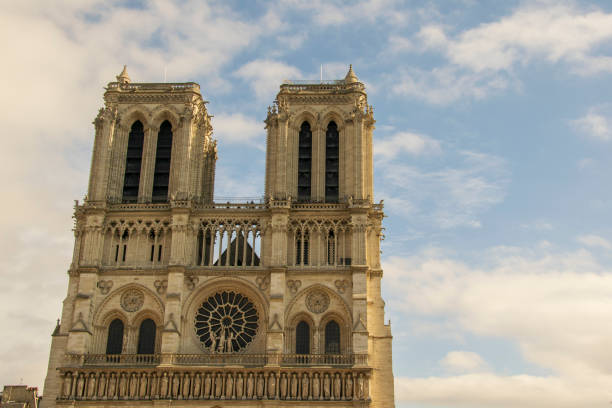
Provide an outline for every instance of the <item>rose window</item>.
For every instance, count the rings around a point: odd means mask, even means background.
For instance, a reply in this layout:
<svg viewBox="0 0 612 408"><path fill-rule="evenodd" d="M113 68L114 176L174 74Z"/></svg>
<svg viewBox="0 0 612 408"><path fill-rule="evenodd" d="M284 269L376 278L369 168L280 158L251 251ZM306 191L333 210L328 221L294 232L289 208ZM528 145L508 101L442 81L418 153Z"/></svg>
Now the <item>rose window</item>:
<svg viewBox="0 0 612 408"><path fill-rule="evenodd" d="M203 346L212 352L235 352L245 348L255 337L258 327L258 313L252 301L242 294L231 291L222 291L211 296L202 303L195 316L195 332Z"/></svg>

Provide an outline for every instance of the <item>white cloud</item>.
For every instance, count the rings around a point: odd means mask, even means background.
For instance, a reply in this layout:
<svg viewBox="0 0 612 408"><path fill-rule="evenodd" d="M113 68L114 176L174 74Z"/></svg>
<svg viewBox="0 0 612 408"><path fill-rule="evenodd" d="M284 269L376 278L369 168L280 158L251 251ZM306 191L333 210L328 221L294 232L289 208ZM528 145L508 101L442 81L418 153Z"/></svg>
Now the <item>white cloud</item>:
<svg viewBox="0 0 612 408"><path fill-rule="evenodd" d="M258 99L262 101L272 102L276 94L279 90L279 85L285 80L300 78L302 77L300 70L295 67L286 64L282 62L265 59L258 59L249 62L238 69L233 75L241 78L252 87Z"/></svg>
<svg viewBox="0 0 612 408"><path fill-rule="evenodd" d="M543 58L552 63L563 61L569 62L578 69L585 68L591 70L596 68L607 71L612 71L612 64L601 63L597 58L606 57L593 54L599 45L604 44L612 39L612 15L597 10L586 11L564 4L546 3L526 6L518 9L511 15L494 22L482 25L465 31L449 39L439 26L425 26L419 34L425 45L436 48L443 47L448 58L453 64L471 69L476 72L491 70L509 70L518 64L525 64L536 58ZM593 58L599 66L592 66Z"/></svg>
<svg viewBox="0 0 612 408"><path fill-rule="evenodd" d="M401 70L397 76L397 83L394 78L393 92L401 95L412 96L435 105L445 105L459 100L470 99L481 100L496 92L505 89L515 81L507 75L495 73L483 75L452 66L445 66L427 70L423 70L415 68Z"/></svg>
<svg viewBox="0 0 612 408"><path fill-rule="evenodd" d="M440 365L447 371L453 373L470 373L479 372L487 369L487 365L480 355L474 352L462 351L449 351L446 355L440 362Z"/></svg>
<svg viewBox="0 0 612 408"><path fill-rule="evenodd" d="M426 171L410 165L380 160L377 164L383 182L380 196L385 199L388 208L395 213L421 220L428 224L432 223L443 229L465 226L475 228L482 226L479 219L480 213L503 200L508 177L505 161L497 156L463 150L457 157L443 155L442 160L455 162L453 166Z"/></svg>
<svg viewBox="0 0 612 408"><path fill-rule="evenodd" d="M397 378L395 384L395 394L398 405L409 403L420 403L433 408L492 408L564 408L607 407L612 396L610 389L612 382L610 378L586 378L569 381L563 378L527 375L502 376L490 373L480 373L446 377L412 378Z"/></svg>
<svg viewBox="0 0 612 408"><path fill-rule="evenodd" d="M440 152L440 143L436 140L421 134L409 132L398 132L392 136L381 140L377 140L374 144L374 155L384 159L391 159L404 152L414 155L425 153Z"/></svg>
<svg viewBox="0 0 612 408"><path fill-rule="evenodd" d="M579 132L592 139L600 141L608 141L612 139L612 121L607 117L600 113L599 113L592 109L584 116L571 122L575 129Z"/></svg>
<svg viewBox="0 0 612 408"><path fill-rule="evenodd" d="M252 118L240 113L234 113L230 114L224 113L214 115L212 121L214 137L221 142L240 143L246 143L255 145L261 149L265 149L265 133L263 121Z"/></svg>
<svg viewBox="0 0 612 408"><path fill-rule="evenodd" d="M478 267L447 256L441 251L424 251L412 257L388 259L384 264L385 276L384 287L394 314L399 314L403 320L428 318L462 333L483 338L497 338L515 344L525 360L552 373L546 377L528 373L504 376L495 373L500 367L491 366L488 374L422 378L404 378L398 380L398 398L404 402L421 402L446 406L561 407L604 406L612 396L612 356L609 352L609 340L612 336L612 327L609 322L612 299L612 270L601 264L589 251L551 252L546 248L494 248L481 252ZM477 383L481 392L475 392Z"/></svg>
<svg viewBox="0 0 612 408"><path fill-rule="evenodd" d="M603 72L612 72L612 57L600 48L612 41L612 14L591 8L584 10L570 3L560 4L553 2L537 2L519 7L513 13L498 20L454 33L450 28L434 23L423 26L416 35L409 38L390 34L387 51L394 53L401 52L431 52L443 55L445 63L430 70L401 70L393 79L393 87L397 93L416 97L433 104L447 104L464 98L481 99L511 86L521 87L515 77L516 69L537 61L544 60L551 64L566 63L577 75L591 75ZM601 128L601 118L590 117L585 125L595 130Z"/></svg>
<svg viewBox="0 0 612 408"><path fill-rule="evenodd" d="M597 247L609 250L612 249L612 243L608 240L600 236L590 234L592 235L585 235L578 237L577 241L584 245L591 247Z"/></svg>

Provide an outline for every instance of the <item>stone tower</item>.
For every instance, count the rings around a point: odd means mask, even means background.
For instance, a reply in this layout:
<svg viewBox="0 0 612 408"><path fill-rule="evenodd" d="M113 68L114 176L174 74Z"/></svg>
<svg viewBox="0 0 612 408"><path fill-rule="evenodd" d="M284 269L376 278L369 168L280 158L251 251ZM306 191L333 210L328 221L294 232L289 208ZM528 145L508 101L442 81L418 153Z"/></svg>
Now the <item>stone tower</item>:
<svg viewBox="0 0 612 408"><path fill-rule="evenodd" d="M48 372L45 382L43 406L260 406L351 406L394 407L390 325L384 325L384 305L380 292L380 249L382 205L373 203L372 133L375 123L365 90L351 68L343 81L283 83L265 121L267 132L265 196L260 202L217 203L213 201L216 148L209 117L197 83L156 84L132 83L125 69L105 90L105 105L94 122L96 130L88 195L84 203L75 207L75 247L61 320L53 334Z"/></svg>

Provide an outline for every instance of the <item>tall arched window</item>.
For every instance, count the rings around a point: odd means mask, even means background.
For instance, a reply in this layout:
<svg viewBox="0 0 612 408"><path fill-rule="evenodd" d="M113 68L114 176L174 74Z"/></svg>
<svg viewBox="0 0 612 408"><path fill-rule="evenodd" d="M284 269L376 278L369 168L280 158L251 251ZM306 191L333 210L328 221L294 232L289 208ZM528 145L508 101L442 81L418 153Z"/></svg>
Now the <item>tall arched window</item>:
<svg viewBox="0 0 612 408"><path fill-rule="evenodd" d="M304 231L300 229L296 231L295 235L296 241L296 265L309 265L309 231Z"/></svg>
<svg viewBox="0 0 612 408"><path fill-rule="evenodd" d="M299 135L298 167L298 201L309 201L311 197L311 173L312 151L312 134L310 124L306 121L302 123Z"/></svg>
<svg viewBox="0 0 612 408"><path fill-rule="evenodd" d="M326 324L325 329L325 354L340 354L340 327L336 321L332 320Z"/></svg>
<svg viewBox="0 0 612 408"><path fill-rule="evenodd" d="M142 123L138 120L133 123L129 134L125 169L123 190L122 199L123 202L136 202L138 197L143 148L144 136L144 128Z"/></svg>
<svg viewBox="0 0 612 408"><path fill-rule="evenodd" d="M137 354L155 354L156 323L152 319L145 319L141 324L139 330L138 343Z"/></svg>
<svg viewBox="0 0 612 408"><path fill-rule="evenodd" d="M310 327L304 320L298 323L296 330L296 345L295 350L296 354L310 354Z"/></svg>
<svg viewBox="0 0 612 408"><path fill-rule="evenodd" d="M326 149L325 172L325 198L326 202L337 202L339 197L339 146L339 135L338 128L335 122L331 121L328 125L326 133Z"/></svg>
<svg viewBox="0 0 612 408"><path fill-rule="evenodd" d="M122 354L123 342L124 326L123 322L119 319L115 319L109 324L107 343L106 350L106 354Z"/></svg>
<svg viewBox="0 0 612 408"><path fill-rule="evenodd" d="M336 240L335 236L334 231L329 231L327 239L327 262L330 266L335 264L336 256Z"/></svg>
<svg viewBox="0 0 612 408"><path fill-rule="evenodd" d="M167 120L162 123L158 134L153 183L152 202L165 202L168 198L168 188L170 175L171 155L173 134L172 131L172 125Z"/></svg>

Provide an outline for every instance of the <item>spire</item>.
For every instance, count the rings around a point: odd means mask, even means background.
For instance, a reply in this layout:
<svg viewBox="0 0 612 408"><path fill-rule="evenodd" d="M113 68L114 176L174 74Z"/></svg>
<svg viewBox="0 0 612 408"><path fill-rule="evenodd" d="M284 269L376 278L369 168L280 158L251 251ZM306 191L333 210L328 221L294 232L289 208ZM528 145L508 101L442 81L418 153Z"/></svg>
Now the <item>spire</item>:
<svg viewBox="0 0 612 408"><path fill-rule="evenodd" d="M348 84L359 82L359 81L352 68L352 63L349 67L349 70L346 76L345 77L345 82Z"/></svg>
<svg viewBox="0 0 612 408"><path fill-rule="evenodd" d="M116 77L118 82L122 84L128 84L132 81L131 80L127 72L127 66L125 65L124 64L122 72Z"/></svg>

